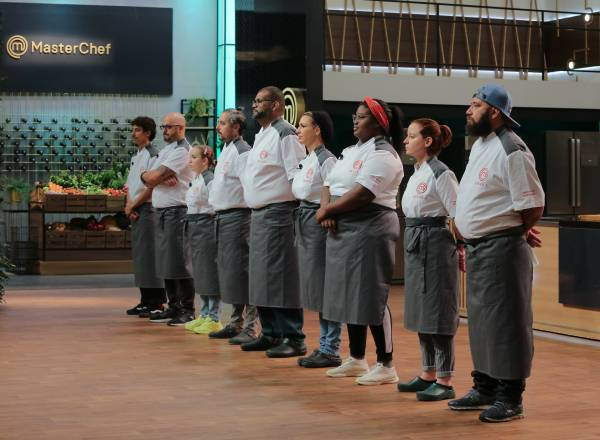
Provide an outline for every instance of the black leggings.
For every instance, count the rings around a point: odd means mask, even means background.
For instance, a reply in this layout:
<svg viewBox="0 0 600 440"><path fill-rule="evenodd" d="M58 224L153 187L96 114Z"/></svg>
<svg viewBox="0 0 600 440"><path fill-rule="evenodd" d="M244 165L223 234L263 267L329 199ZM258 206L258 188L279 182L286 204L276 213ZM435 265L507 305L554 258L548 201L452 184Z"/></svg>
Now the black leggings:
<svg viewBox="0 0 600 440"><path fill-rule="evenodd" d="M152 309L157 308L166 302L166 294L164 288L144 288L140 287L141 299L140 303Z"/></svg>
<svg viewBox="0 0 600 440"><path fill-rule="evenodd" d="M392 362L393 354L392 327L392 318L389 308L386 306L382 325L369 325L376 347L377 358L377 362L384 363ZM347 324L348 335L349 339L350 353L353 358L362 360L365 356L367 337L367 325Z"/></svg>

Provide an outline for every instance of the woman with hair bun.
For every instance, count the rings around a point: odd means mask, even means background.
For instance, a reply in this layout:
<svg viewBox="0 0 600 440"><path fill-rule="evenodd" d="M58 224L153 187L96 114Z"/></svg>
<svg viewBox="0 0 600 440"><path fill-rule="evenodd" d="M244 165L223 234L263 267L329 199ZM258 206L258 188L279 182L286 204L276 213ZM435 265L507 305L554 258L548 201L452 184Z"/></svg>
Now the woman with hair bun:
<svg viewBox="0 0 600 440"><path fill-rule="evenodd" d="M317 221L329 230L326 242L326 264L323 306L323 317L328 320L347 323L350 355L339 367L326 371L329 377L358 377L355 382L361 385L372 385L396 383L398 379L393 363L392 318L387 303L395 259L395 249L400 231L395 199L403 176L403 167L399 153L403 138L402 115L399 109L381 100L367 96L358 106L353 118L355 136L358 140L357 144L346 148L330 172L324 185L321 206L316 215ZM367 335L369 327L376 345L377 363L371 370L365 357Z"/></svg>
<svg viewBox="0 0 600 440"><path fill-rule="evenodd" d="M305 146L309 155L298 164L299 171L293 178L292 191L301 204L296 211L295 226L296 236L295 241L298 258L301 304L303 308L319 312L320 333L319 346L311 355L298 359L298 365L307 368L315 368L336 367L340 365L339 349L341 340L342 324L324 319L322 315L327 230L321 227L315 219L317 210L321 207L321 197L323 185L336 161L335 157L328 149L333 139L333 123L328 113L324 111L310 111L302 115L297 130L299 142Z"/></svg>
<svg viewBox="0 0 600 440"><path fill-rule="evenodd" d="M404 142L407 154L416 160L415 171L408 181L402 200L402 208L406 217L405 239L405 302L404 319L405 329L418 332L422 357L422 373L407 383L398 384L399 392L416 392L417 399L423 401L437 401L456 397L451 381L454 370L454 338L458 325L458 272L457 247L449 228L455 212L458 183L454 173L437 158L438 154L451 143L452 133L448 126L439 124L432 119L422 118L413 121L408 128Z"/></svg>

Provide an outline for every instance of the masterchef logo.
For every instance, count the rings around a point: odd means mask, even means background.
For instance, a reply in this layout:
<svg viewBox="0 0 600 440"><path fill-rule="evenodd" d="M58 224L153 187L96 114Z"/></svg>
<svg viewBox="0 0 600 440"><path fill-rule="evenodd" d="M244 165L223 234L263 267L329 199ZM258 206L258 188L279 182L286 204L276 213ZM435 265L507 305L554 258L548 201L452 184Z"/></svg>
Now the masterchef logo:
<svg viewBox="0 0 600 440"><path fill-rule="evenodd" d="M482 184L483 183L487 180L489 175L489 171L488 168L484 167L479 172L479 180Z"/></svg>
<svg viewBox="0 0 600 440"><path fill-rule="evenodd" d="M422 194L426 192L428 187L426 182L422 182L417 185L416 190L417 194Z"/></svg>
<svg viewBox="0 0 600 440"><path fill-rule="evenodd" d="M310 168L306 171L304 179L306 181L311 181L314 175L314 170L313 168Z"/></svg>
<svg viewBox="0 0 600 440"><path fill-rule="evenodd" d="M361 169L363 163L362 160L356 160L353 164L353 169L356 173L357 172Z"/></svg>
<svg viewBox="0 0 600 440"><path fill-rule="evenodd" d="M266 150L262 150L259 154L260 159L264 160L265 159L268 157L268 152Z"/></svg>

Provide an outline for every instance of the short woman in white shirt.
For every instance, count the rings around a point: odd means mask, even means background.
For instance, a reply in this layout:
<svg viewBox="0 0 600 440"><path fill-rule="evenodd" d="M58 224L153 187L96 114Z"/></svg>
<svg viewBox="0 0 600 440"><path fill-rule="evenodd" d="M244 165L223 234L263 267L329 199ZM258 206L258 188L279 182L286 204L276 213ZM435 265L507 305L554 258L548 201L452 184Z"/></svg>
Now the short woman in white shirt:
<svg viewBox="0 0 600 440"><path fill-rule="evenodd" d="M458 325L458 295L457 288L458 266L456 245L448 226L455 214L458 183L454 173L437 158L438 154L451 143L452 135L450 128L431 119L422 118L413 121L408 128L405 141L406 153L416 160L415 171L409 180L402 198L402 208L406 217L405 240L405 300L404 321L406 329L418 332L422 357L422 373L409 382L398 384L400 392L416 392L417 399L423 401L436 401L456 397L451 381L454 370L454 338Z"/></svg>
<svg viewBox="0 0 600 440"><path fill-rule="evenodd" d="M303 308L319 312L320 332L319 348L314 350L311 355L299 359L298 364L303 367L310 368L338 367L341 363L339 352L341 338L342 324L324 319L322 313L323 294L325 271L325 254L327 231L318 224L315 218L320 205L323 185L336 161L335 157L326 147L333 139L333 124L328 113L324 111L306 112L301 118L297 130L299 142L305 146L309 154L298 166L299 170L293 179L292 190L300 205L296 212L295 225L295 244L298 257L301 304Z"/></svg>
<svg viewBox="0 0 600 440"><path fill-rule="evenodd" d="M186 195L186 201L188 209L187 222L187 230L192 256L192 262L195 292L199 294L201 301L201 309L198 318L185 324L185 328L198 334L206 334L223 329L220 319L221 306L216 258L217 250L214 232L214 219L215 211L208 201L214 175L213 168L215 163L213 150L209 146L194 145L190 150L190 165L195 176Z"/></svg>
<svg viewBox="0 0 600 440"><path fill-rule="evenodd" d="M321 207L317 213L317 221L329 229L326 248L326 268L323 307L323 317L328 320L347 323L350 351L350 357L339 366L327 372L330 377L358 376L357 383L363 385L394 383L399 381L392 361L393 348L391 316L387 303L388 295L395 262L395 249L399 234L399 221L396 209L396 198L403 175L403 167L399 153L404 138L400 109L390 106L382 100L365 97L358 107L354 116L354 134L359 143L345 149L330 173L325 183ZM368 326L375 341L377 356L377 365L371 371L365 358Z"/></svg>

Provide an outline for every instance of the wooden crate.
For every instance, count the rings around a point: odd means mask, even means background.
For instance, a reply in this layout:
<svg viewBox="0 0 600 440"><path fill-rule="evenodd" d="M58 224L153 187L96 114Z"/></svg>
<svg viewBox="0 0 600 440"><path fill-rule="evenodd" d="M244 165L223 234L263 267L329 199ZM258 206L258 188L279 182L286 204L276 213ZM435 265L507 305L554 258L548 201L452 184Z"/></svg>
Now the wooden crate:
<svg viewBox="0 0 600 440"><path fill-rule="evenodd" d="M86 212L102 212L106 210L106 195L88 195L85 197L86 207Z"/></svg>
<svg viewBox="0 0 600 440"><path fill-rule="evenodd" d="M91 248L98 249L106 247L106 235L105 231L85 231L86 241L86 248L90 249Z"/></svg>
<svg viewBox="0 0 600 440"><path fill-rule="evenodd" d="M45 245L46 249L65 249L65 243L66 235L64 231L46 231L45 236Z"/></svg>
<svg viewBox="0 0 600 440"><path fill-rule="evenodd" d="M74 195L70 194L66 196L66 212L86 212L86 195Z"/></svg>
<svg viewBox="0 0 600 440"><path fill-rule="evenodd" d="M115 212L119 212L124 210L126 201L126 196L122 195L124 196L107 196L106 201L106 211Z"/></svg>
<svg viewBox="0 0 600 440"><path fill-rule="evenodd" d="M125 231L106 231L106 248L125 248Z"/></svg>
<svg viewBox="0 0 600 440"><path fill-rule="evenodd" d="M62 194L44 194L43 206L45 211L48 212L65 212L66 206L66 195Z"/></svg>
<svg viewBox="0 0 600 440"><path fill-rule="evenodd" d="M126 230L125 233L125 240L124 247L127 248L131 248L132 244L131 241L131 232L130 230Z"/></svg>
<svg viewBox="0 0 600 440"><path fill-rule="evenodd" d="M86 248L86 231L82 230L67 230L66 233L65 248L70 249L81 249Z"/></svg>

